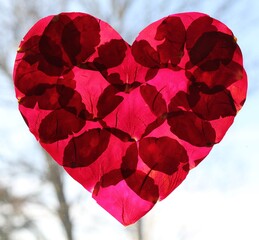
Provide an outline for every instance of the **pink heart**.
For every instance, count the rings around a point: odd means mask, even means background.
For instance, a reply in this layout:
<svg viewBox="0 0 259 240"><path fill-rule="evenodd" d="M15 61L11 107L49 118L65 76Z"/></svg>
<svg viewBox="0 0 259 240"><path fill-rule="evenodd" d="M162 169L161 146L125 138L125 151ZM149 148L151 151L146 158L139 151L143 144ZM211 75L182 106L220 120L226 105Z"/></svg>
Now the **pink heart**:
<svg viewBox="0 0 259 240"><path fill-rule="evenodd" d="M16 59L14 71L14 81L20 110L28 127L42 146L71 176L88 190L99 204L124 225L132 224L148 212L158 200L164 199L184 180L190 169L194 168L208 155L214 144L220 142L244 103L247 89L247 80L242 61L242 54L231 31L222 23L204 14L198 13L186 13L171 15L153 23L142 31L131 46L125 42L117 32L106 23L85 13L62 13L55 16L50 16L40 20L29 31L20 45Z"/></svg>

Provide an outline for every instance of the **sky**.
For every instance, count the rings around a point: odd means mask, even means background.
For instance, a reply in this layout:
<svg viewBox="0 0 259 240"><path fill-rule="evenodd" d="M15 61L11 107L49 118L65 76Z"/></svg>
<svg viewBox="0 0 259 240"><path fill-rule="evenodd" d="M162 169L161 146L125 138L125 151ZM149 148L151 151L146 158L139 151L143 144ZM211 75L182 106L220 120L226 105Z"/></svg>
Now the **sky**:
<svg viewBox="0 0 259 240"><path fill-rule="evenodd" d="M234 5L231 13L222 15L222 21L228 25L236 35L243 54L245 67L247 71L249 82L249 88L247 100L243 108L238 114L233 124L222 141L215 146L207 158L196 168L191 171L184 182L167 198L155 206L144 218L144 226L148 240L172 239L177 240L214 240L218 239L225 240L233 239L238 240L259 240L258 220L259 212L259 152L258 148L259 136L259 113L258 109L259 95L259 84L256 78L259 73L259 62L258 58L259 48L257 44L259 37L259 30L257 26L259 3L255 0L249 2L247 9L247 16L238 14L240 9L244 6L244 1L238 0ZM1 78L0 89L1 94L0 111L0 147L0 158L20 159L25 158L32 162L36 161L35 156L42 157L33 136L29 132L22 119L16 107L16 101L13 90L5 78ZM69 176L66 180L67 186L66 190L72 195L80 193L84 199L73 210L73 217L77 224L76 236L78 240L95 240L105 239L120 240L130 240L128 231L92 200L90 195ZM41 211L36 207L30 210L38 219L42 228L47 228L48 240L61 239L62 230L56 227L56 223L49 222L49 213ZM24 178L22 182L14 183L14 187L18 193L23 194L27 186L29 192L33 187L37 188L37 184L31 184L31 179ZM201 8L193 6L187 11L201 11L209 14L213 12L214 1L208 1ZM17 236L19 240L31 240L25 231L22 236ZM157 13L152 13L151 22L162 17ZM133 6L137 10L146 8L140 3ZM82 10L76 5L71 4L70 8L74 11ZM144 27L143 20L136 28L136 33ZM0 178L1 183L9 180L4 174ZM125 25L129 28L134 26L130 22ZM171 13L170 8L165 11L165 15ZM122 35L128 31L124 29ZM247 21L242 20L249 17Z"/></svg>

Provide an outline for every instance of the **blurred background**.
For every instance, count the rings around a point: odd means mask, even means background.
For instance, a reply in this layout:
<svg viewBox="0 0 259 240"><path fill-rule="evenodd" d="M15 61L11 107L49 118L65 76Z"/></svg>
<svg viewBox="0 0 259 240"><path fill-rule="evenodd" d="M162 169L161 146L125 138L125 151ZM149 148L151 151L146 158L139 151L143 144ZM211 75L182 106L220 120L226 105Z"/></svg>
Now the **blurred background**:
<svg viewBox="0 0 259 240"><path fill-rule="evenodd" d="M0 5L0 240L140 240L230 240L259 240L259 129L259 82L256 78L259 74L259 48L258 44L259 34L259 1L255 0L210 0L206 1L194 0L166 0L162 1L148 0L57 0L53 1L43 0L1 0ZM156 205L153 210L137 223L129 227L124 227L92 200L91 195L63 171L61 167L57 166L41 148L27 128L18 110L12 82L12 73L14 60L19 43L34 23L43 17L67 11L76 11L87 12L109 23L131 44L139 31L152 22L173 13L192 11L204 12L223 22L232 29L243 52L245 66L249 80L249 88L247 100L232 126L221 143L214 147L209 156L196 169L192 170L185 181L166 199Z"/></svg>

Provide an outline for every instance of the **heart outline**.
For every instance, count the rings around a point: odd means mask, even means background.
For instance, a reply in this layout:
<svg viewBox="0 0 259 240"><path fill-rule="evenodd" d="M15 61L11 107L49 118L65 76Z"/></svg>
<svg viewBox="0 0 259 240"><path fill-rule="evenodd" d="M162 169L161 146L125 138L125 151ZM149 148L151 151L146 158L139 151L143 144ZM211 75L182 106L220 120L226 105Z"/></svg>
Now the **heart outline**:
<svg viewBox="0 0 259 240"><path fill-rule="evenodd" d="M241 52L231 31L221 22L201 13L184 13L171 15L155 22L143 29L130 47L115 30L106 23L87 14L81 13L63 13L42 19L27 33L18 50L14 71L14 82L20 110L30 130L39 142L66 171L89 191L93 193L93 198L105 209L124 225L132 224L149 211L157 201L165 198L184 180L190 169L194 168L208 155L214 144L220 142L244 103L247 89L247 78L243 65ZM176 152L178 157L174 160L169 157ZM113 156L111 162L107 161L107 156Z"/></svg>

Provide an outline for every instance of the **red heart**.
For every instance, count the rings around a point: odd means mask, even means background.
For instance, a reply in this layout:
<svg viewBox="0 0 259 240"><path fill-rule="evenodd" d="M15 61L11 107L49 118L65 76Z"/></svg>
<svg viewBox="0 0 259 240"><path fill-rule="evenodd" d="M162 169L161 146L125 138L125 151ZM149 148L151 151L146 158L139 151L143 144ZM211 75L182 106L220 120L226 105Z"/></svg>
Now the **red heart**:
<svg viewBox="0 0 259 240"><path fill-rule="evenodd" d="M64 13L42 19L32 27L23 40L17 54L14 71L14 81L20 110L30 130L41 144L49 153L70 175L87 189L98 203L125 226L135 222L151 209L157 201L165 198L184 180L190 170L199 164L208 154L214 145L221 140L244 103L247 89L247 79L242 63L242 54L231 31L222 23L204 14L198 13L184 13L169 16L151 24L142 31L131 46L124 41L117 32L104 22L84 13Z"/></svg>

